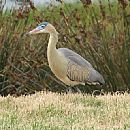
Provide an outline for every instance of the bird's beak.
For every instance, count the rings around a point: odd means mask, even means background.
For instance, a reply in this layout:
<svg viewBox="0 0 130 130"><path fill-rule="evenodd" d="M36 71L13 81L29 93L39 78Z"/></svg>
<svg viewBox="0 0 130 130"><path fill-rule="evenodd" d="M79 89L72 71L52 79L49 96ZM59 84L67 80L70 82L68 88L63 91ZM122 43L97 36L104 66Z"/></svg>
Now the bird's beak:
<svg viewBox="0 0 130 130"><path fill-rule="evenodd" d="M28 35L39 33L39 29L35 28L37 29L33 29L32 31L25 33Z"/></svg>

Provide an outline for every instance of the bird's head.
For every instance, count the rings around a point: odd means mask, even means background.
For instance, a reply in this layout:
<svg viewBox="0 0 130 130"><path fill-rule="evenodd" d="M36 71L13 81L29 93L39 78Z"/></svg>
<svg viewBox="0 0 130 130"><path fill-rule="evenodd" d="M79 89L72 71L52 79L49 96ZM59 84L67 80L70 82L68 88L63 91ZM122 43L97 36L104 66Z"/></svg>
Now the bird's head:
<svg viewBox="0 0 130 130"><path fill-rule="evenodd" d="M46 33L54 33L56 31L54 27L54 25L53 27L50 23L46 22L42 22L44 23L39 24L36 28L26 34L31 34L29 35L33 34Z"/></svg>

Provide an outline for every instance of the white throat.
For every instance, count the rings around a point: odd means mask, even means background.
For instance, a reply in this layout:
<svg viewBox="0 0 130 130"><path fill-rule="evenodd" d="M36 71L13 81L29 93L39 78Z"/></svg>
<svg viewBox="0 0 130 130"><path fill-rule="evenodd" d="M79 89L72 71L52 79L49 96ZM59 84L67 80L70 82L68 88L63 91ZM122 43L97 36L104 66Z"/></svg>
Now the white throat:
<svg viewBox="0 0 130 130"><path fill-rule="evenodd" d="M59 34L55 31L56 32L50 33L49 44L48 42L47 53L47 57L50 68L51 68L51 66L55 64L57 61L58 58L59 60L59 55L57 49L56 50L56 45L58 41L58 35L56 34Z"/></svg>
<svg viewBox="0 0 130 130"><path fill-rule="evenodd" d="M49 44L48 42L47 53L47 58L49 58L51 56L55 55L55 53L57 53L56 49L56 45L58 41L58 37L57 32L53 33L50 33Z"/></svg>

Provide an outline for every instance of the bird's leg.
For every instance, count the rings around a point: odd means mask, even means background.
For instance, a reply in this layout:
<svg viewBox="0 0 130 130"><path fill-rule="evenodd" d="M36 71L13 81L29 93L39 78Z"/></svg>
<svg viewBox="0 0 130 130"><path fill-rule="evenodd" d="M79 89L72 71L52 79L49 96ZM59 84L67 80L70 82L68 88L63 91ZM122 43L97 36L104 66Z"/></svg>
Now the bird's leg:
<svg viewBox="0 0 130 130"><path fill-rule="evenodd" d="M79 86L73 86L75 87L71 86L68 86L66 89L67 94L68 93L71 93L76 92L81 93L81 90L77 87Z"/></svg>
<svg viewBox="0 0 130 130"><path fill-rule="evenodd" d="M78 93L82 93L80 89L79 90L78 86L75 86L75 88Z"/></svg>
<svg viewBox="0 0 130 130"><path fill-rule="evenodd" d="M72 93L72 87L71 86L67 86L66 91L68 93Z"/></svg>

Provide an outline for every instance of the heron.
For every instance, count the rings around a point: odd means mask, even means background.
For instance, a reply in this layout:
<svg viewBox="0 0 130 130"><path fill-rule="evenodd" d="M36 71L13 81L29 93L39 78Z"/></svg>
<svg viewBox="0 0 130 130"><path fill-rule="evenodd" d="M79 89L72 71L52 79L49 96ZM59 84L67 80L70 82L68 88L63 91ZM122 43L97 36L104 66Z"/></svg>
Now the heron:
<svg viewBox="0 0 130 130"><path fill-rule="evenodd" d="M53 25L47 22L42 22L44 23L39 24L36 28L26 34L33 35L31 34L48 33L50 34L47 50L47 57L50 69L54 73L56 77L64 83L69 86L73 86L81 84L84 85L86 83L90 85L97 85L97 84L101 85L105 84L105 81L102 75L97 71L94 68L90 63L81 56L75 52L67 48L56 48L56 45L58 41L58 33Z"/></svg>

